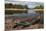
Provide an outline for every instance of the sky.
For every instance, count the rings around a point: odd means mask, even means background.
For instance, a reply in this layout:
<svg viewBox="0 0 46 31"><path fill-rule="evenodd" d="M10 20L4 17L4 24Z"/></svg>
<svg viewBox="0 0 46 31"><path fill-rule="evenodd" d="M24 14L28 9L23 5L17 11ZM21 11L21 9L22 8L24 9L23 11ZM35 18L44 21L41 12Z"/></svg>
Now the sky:
<svg viewBox="0 0 46 31"><path fill-rule="evenodd" d="M39 1L35 0L36 1L32 0L23 1L21 0L22 1L18 0L5 0L5 3L9 3L16 4L27 5L29 9L30 8L33 8L38 5L43 4L43 0L37 0Z"/></svg>
<svg viewBox="0 0 46 31"><path fill-rule="evenodd" d="M26 1L37 2L44 2L44 0L4 0L7 1Z"/></svg>

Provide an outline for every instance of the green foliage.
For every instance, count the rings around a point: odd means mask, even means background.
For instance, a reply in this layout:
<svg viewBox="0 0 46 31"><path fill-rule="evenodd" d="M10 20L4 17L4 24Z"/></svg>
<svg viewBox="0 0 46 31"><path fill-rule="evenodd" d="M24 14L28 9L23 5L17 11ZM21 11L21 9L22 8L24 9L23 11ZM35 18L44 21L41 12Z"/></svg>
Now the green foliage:
<svg viewBox="0 0 46 31"><path fill-rule="evenodd" d="M5 4L5 8L13 8L22 9L26 9L24 8L28 9L27 5L15 5L17 4L14 5L10 3L9 4Z"/></svg>
<svg viewBox="0 0 46 31"><path fill-rule="evenodd" d="M5 4L5 8L11 8L12 6L11 2L10 4Z"/></svg>
<svg viewBox="0 0 46 31"><path fill-rule="evenodd" d="M44 8L41 4L40 6L37 6L33 9L43 9Z"/></svg>
<svg viewBox="0 0 46 31"><path fill-rule="evenodd" d="M16 23L17 26L30 26L32 24L28 22L29 23L25 22L19 22L21 23Z"/></svg>
<svg viewBox="0 0 46 31"><path fill-rule="evenodd" d="M25 8L28 9L27 5L24 5Z"/></svg>

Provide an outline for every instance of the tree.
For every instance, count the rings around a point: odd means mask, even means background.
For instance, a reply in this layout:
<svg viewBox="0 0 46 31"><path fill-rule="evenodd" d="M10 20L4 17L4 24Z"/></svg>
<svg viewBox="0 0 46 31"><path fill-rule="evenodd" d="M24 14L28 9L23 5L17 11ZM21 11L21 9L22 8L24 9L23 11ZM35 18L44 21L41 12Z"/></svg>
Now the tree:
<svg viewBox="0 0 46 31"><path fill-rule="evenodd" d="M37 6L33 9L43 9L44 8L41 4L40 6Z"/></svg>
<svg viewBox="0 0 46 31"><path fill-rule="evenodd" d="M12 3L7 3L6 5L5 3L5 8L11 8L13 6Z"/></svg>
<svg viewBox="0 0 46 31"><path fill-rule="evenodd" d="M27 9L28 9L28 6L27 5L23 6Z"/></svg>

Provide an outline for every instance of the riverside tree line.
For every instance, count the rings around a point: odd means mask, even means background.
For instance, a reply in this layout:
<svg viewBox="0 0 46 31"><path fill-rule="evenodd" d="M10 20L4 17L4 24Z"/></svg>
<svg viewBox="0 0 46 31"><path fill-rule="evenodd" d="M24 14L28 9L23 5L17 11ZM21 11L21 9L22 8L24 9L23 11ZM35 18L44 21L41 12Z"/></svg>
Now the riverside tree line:
<svg viewBox="0 0 46 31"><path fill-rule="evenodd" d="M5 9L7 8L11 8L20 9L29 9L27 5L22 5L18 4L20 5L15 4L13 5L12 3L9 3L5 4ZM14 11L12 10L5 10L5 15L6 14L10 14L19 13L27 13L27 10L23 11L24 10L19 11L19 10ZM39 5L33 8L34 9L43 9L45 7L43 5Z"/></svg>

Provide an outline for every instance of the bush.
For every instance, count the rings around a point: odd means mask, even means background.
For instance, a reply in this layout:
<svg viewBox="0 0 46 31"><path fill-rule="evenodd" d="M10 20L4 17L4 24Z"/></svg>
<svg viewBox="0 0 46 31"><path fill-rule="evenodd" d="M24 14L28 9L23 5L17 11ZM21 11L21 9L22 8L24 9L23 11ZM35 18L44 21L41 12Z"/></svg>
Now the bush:
<svg viewBox="0 0 46 31"><path fill-rule="evenodd" d="M17 26L30 26L32 24L28 22L29 23L25 22L19 22L21 23L16 23Z"/></svg>

